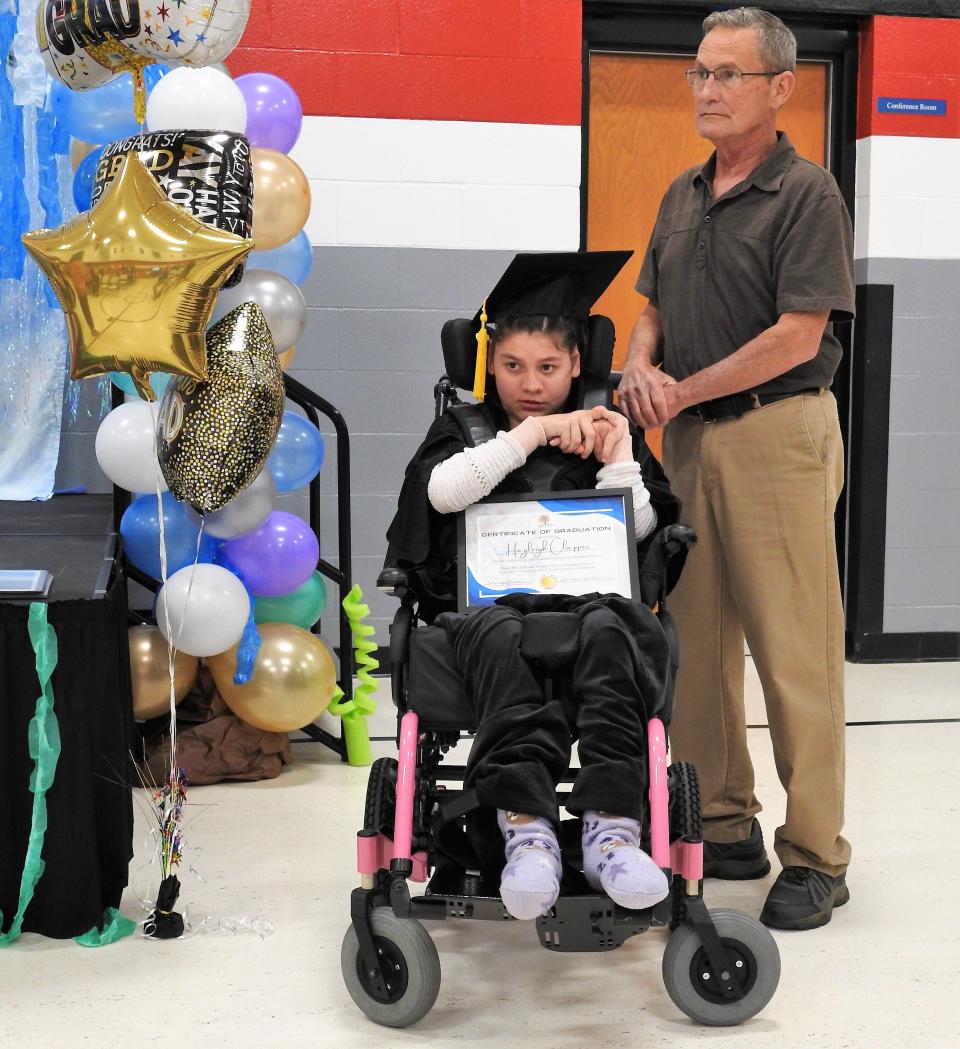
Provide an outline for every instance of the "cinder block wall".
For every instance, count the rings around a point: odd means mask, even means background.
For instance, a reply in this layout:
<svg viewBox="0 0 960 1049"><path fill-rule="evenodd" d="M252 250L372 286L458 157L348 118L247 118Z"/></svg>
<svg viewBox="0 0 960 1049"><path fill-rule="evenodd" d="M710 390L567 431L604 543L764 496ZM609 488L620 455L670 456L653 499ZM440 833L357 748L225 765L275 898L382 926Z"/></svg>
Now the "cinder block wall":
<svg viewBox="0 0 960 1049"><path fill-rule="evenodd" d="M960 631L960 409L960 182L956 177L960 154L960 20L876 17L866 26L862 39L858 129L856 249L858 282L894 285L883 630L892 633ZM946 99L946 112L940 116L881 111L880 98Z"/></svg>

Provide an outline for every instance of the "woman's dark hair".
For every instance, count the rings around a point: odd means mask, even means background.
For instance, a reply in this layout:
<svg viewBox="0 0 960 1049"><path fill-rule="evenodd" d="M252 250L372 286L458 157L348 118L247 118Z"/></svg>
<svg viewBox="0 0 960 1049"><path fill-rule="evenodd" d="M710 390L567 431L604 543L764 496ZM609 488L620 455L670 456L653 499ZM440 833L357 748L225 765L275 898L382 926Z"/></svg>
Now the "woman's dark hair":
<svg viewBox="0 0 960 1049"><path fill-rule="evenodd" d="M499 341L513 334L528 334L541 333L552 337L560 348L570 352L582 347L582 325L571 317L538 314L513 317L497 324L488 326L488 330L492 346L496 346Z"/></svg>

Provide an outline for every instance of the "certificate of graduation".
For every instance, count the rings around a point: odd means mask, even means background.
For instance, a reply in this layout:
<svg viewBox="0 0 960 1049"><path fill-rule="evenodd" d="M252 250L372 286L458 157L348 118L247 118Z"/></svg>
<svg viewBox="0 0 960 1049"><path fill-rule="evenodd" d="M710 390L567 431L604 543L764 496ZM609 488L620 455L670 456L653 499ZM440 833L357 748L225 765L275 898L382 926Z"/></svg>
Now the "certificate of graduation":
<svg viewBox="0 0 960 1049"><path fill-rule="evenodd" d="M583 595L588 593L617 594L629 598L638 593L631 490L627 489L608 489L565 493L555 498L510 496L473 504L464 511L461 529L461 608L473 608L493 604L497 598L510 593Z"/></svg>

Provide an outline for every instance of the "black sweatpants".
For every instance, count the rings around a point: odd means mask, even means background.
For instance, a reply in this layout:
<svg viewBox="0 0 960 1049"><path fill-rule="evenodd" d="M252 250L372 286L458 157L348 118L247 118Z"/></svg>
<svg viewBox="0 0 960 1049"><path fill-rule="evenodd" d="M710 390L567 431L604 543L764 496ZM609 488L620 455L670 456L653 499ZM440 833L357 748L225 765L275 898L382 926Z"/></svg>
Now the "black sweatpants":
<svg viewBox="0 0 960 1049"><path fill-rule="evenodd" d="M646 776L645 727L649 710L656 709L669 677L669 650L658 620L646 606L617 597L547 598L519 597L469 614L444 614L436 620L446 631L477 715L478 730L466 769L464 788L475 788L481 804L559 821L556 786L569 765L573 738L578 738L581 767L566 809L578 815L589 808L641 820ZM571 610L579 619L579 653L573 665L561 671L552 697L548 702L533 670L520 652L524 613L536 610Z"/></svg>

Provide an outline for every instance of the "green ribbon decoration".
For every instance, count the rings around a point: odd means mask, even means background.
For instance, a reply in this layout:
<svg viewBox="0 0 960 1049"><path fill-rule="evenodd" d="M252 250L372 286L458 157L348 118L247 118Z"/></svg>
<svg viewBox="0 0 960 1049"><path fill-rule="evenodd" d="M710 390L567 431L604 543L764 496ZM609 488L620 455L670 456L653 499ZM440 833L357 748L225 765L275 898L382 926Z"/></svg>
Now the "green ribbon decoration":
<svg viewBox="0 0 960 1049"><path fill-rule="evenodd" d="M132 934L137 928L136 922L124 916L115 908L107 908L104 913L102 929L94 927L82 935L74 938L74 942L83 947L94 948L111 944Z"/></svg>
<svg viewBox="0 0 960 1049"><path fill-rule="evenodd" d="M34 794L30 832L21 880L18 909L8 933L0 935L0 947L7 947L20 936L25 912L33 898L36 886L44 872L45 862L42 858L42 849L48 822L45 794L53 782L61 749L59 725L55 712L51 678L58 661L57 633L47 620L47 604L34 601L29 607L28 632L35 655L35 663L41 690L28 730L29 754L35 762L28 789ZM3 923L3 916L0 912L0 929Z"/></svg>
<svg viewBox="0 0 960 1049"><path fill-rule="evenodd" d="M369 607L362 603L362 589L356 584L341 603L350 624L356 658L358 683L351 700L344 701L342 691L337 687L327 709L330 714L341 717L348 762L351 766L368 766L373 762L366 717L375 712L376 703L371 694L377 687L370 674L379 667L378 661L369 654L376 649L376 643L369 639L375 634L375 628L362 622L370 613Z"/></svg>

